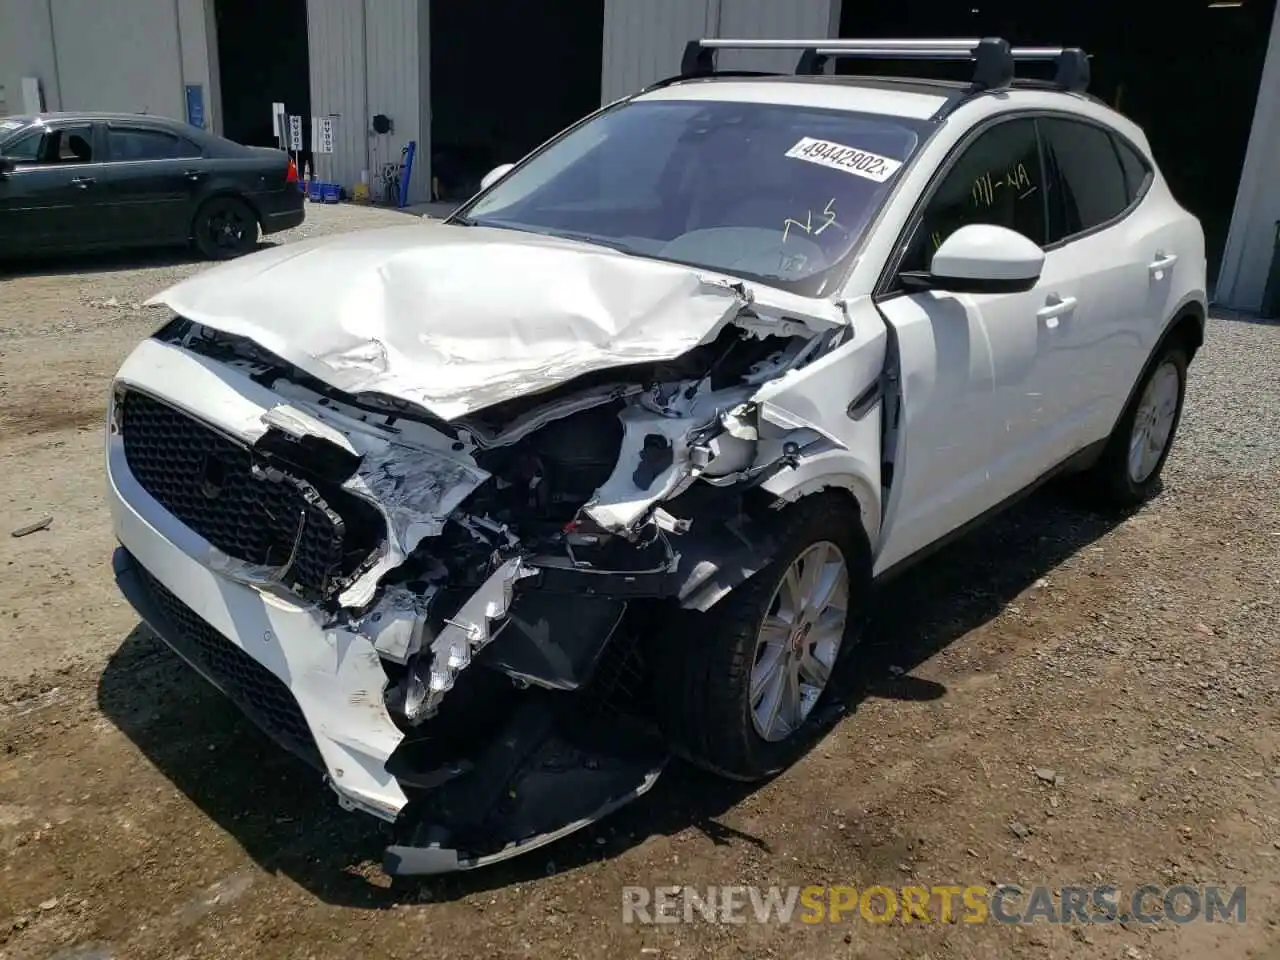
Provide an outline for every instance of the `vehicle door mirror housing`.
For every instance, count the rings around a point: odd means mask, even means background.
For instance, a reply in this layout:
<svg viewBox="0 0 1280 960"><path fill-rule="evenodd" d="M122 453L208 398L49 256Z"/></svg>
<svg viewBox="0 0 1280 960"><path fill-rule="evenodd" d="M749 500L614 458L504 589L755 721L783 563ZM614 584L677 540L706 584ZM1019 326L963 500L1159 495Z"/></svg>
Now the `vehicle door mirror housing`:
<svg viewBox="0 0 1280 960"><path fill-rule="evenodd" d="M0 156L0 176L5 176L12 172L16 167L16 161L10 157Z"/></svg>
<svg viewBox="0 0 1280 960"><path fill-rule="evenodd" d="M498 166L489 171L481 180L480 185L481 191L486 190L493 184L506 175L516 165L512 163L506 163Z"/></svg>
<svg viewBox="0 0 1280 960"><path fill-rule="evenodd" d="M903 285L909 289L931 289L957 293L1009 293L1026 291L1034 287L1042 272L1045 258L1043 249L1025 236L1005 227L987 224L970 224L955 231L935 250L928 273L903 273Z"/></svg>

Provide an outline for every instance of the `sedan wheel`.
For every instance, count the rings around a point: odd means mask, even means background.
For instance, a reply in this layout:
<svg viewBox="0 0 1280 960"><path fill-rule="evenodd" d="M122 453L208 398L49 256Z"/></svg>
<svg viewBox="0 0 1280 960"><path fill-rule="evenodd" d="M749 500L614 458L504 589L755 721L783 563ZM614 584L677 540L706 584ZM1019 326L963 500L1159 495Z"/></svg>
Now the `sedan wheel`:
<svg viewBox="0 0 1280 960"><path fill-rule="evenodd" d="M209 201L197 212L193 230L195 243L202 254L211 259L230 259L251 251L257 243L258 233L257 219L252 209L242 201L233 197L218 197Z"/></svg>
<svg viewBox="0 0 1280 960"><path fill-rule="evenodd" d="M842 643L848 616L849 571L841 550L833 543L825 540L812 545L790 564L777 587L758 634L751 675L750 704L754 729L765 741L779 742L799 730L826 687Z"/></svg>

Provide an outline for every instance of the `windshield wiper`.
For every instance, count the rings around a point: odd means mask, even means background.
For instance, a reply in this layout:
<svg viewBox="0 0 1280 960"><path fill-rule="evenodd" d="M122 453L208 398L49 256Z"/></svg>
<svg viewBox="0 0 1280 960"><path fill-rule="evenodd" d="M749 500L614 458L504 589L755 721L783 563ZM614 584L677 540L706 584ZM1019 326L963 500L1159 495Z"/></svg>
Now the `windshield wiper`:
<svg viewBox="0 0 1280 960"><path fill-rule="evenodd" d="M550 237L572 240L589 244L605 247L629 254L634 252L634 248L620 241L591 234L558 230L554 232L548 231L536 231Z"/></svg>

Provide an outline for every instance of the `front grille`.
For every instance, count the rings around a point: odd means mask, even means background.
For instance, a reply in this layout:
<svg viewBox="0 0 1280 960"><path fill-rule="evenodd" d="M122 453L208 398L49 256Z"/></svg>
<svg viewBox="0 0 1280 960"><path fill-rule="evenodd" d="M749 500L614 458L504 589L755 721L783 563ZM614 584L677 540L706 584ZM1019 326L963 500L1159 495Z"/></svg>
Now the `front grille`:
<svg viewBox="0 0 1280 960"><path fill-rule="evenodd" d="M121 401L120 422L127 464L142 487L175 517L227 555L251 564L277 568L289 564L284 582L310 595L326 596L341 576L351 573L369 553L369 549L348 550L346 524L310 483L277 470L255 470L254 455L249 449L181 411L143 393L127 391Z"/></svg>
<svg viewBox="0 0 1280 960"><path fill-rule="evenodd" d="M167 621L167 625L155 624L163 630L163 639L181 655L209 677L246 716L280 745L317 769L324 770L323 761L304 717L292 693L280 679L217 631L139 565L142 581L152 602Z"/></svg>

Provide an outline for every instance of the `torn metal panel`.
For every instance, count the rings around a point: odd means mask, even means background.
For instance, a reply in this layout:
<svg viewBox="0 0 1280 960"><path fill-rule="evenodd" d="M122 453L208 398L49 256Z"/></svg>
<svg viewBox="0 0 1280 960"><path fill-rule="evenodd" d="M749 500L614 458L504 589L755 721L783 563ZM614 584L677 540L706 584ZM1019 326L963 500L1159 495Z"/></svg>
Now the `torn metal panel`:
<svg viewBox="0 0 1280 960"><path fill-rule="evenodd" d="M743 285L683 266L628 256L577 242L503 230L435 224L342 235L263 252L213 268L170 288L153 299L206 327L244 337L331 386L351 394L376 393L406 400L445 420L558 385L594 370L676 357L711 336L751 300Z"/></svg>
<svg viewBox="0 0 1280 960"><path fill-rule="evenodd" d="M296 438L315 437L333 444L353 456L359 456L358 452L346 436L339 430L323 422L313 415L288 404L280 404L266 411L260 418L262 423L268 427L275 427Z"/></svg>
<svg viewBox="0 0 1280 960"><path fill-rule="evenodd" d="M750 388L736 388L712 392L704 381L698 384L683 383L663 385L619 413L624 432L616 468L583 509L583 513L607 531L618 533L627 531L656 504L673 496L688 482L695 466L690 454L691 442L699 430L715 424L721 411L737 406L751 392Z"/></svg>
<svg viewBox="0 0 1280 960"><path fill-rule="evenodd" d="M417 449L382 441L366 442L361 437L357 446L366 447L365 456L355 475L343 487L374 505L386 520L388 536L379 558L338 596L343 607L360 608L372 601L378 582L386 572L400 565L424 538L439 536L448 518L474 490L490 477L489 473L476 466L434 451Z"/></svg>

